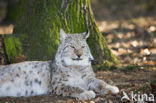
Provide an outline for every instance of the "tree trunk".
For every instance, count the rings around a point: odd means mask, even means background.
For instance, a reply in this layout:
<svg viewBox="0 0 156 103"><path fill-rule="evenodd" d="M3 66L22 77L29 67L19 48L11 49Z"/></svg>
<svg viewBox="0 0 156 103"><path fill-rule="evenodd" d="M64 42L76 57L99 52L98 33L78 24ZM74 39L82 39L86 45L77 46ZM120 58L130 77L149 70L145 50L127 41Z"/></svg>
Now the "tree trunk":
<svg viewBox="0 0 156 103"><path fill-rule="evenodd" d="M59 34L60 28L64 29L67 33L81 33L89 29L90 33L90 36L88 40L88 43L95 60L93 64L97 64L93 66L98 69L100 68L101 69L108 68L112 66L117 66L118 62L114 55L113 55L108 47L104 38L100 32L95 22L95 21L91 8L90 1L88 0L35 0L33 3L33 9L30 9L30 5L29 0L23 0L20 4L20 10L14 30L14 36L19 38L21 42L23 45L23 53L28 59L29 60L45 60L54 59L55 54L57 50L57 48L59 44Z"/></svg>
<svg viewBox="0 0 156 103"><path fill-rule="evenodd" d="M5 63L5 56L4 51L3 38L1 34L0 36L0 65L6 64Z"/></svg>
<svg viewBox="0 0 156 103"><path fill-rule="evenodd" d="M10 22L15 22L19 9L18 6L19 0L7 0L7 12L6 16L5 21Z"/></svg>

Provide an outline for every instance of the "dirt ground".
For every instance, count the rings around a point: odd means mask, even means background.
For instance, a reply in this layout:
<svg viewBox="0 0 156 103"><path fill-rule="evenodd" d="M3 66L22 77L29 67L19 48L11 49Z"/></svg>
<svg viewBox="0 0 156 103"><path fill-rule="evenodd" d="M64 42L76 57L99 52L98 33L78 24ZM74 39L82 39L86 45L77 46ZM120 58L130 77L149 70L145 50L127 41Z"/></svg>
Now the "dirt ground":
<svg viewBox="0 0 156 103"><path fill-rule="evenodd" d="M129 93L131 91L138 91L142 93L156 93L156 87L152 87L151 82L151 81L155 80L156 76L156 70L150 68L148 69L136 69L133 71L123 71L119 70L107 71L99 71L96 73L97 77L98 78L106 81L111 84L117 85L120 89L120 93L117 95L112 95L102 96L96 95L98 96L94 99L90 100L90 103L122 103L121 98L123 96L122 91L124 91L127 93ZM46 95L42 96L37 96L24 98L24 97L19 98L15 98L11 97L0 98L0 103L81 103L89 103L86 99L86 101L80 101L76 99L67 97L63 97L54 95ZM130 102L126 102L124 103L128 103Z"/></svg>
<svg viewBox="0 0 156 103"><path fill-rule="evenodd" d="M14 98L10 97L4 98L0 98L0 103L75 103L85 103L83 102L90 103L127 103L131 103L126 101L121 101L121 97L123 96L122 90L128 93L132 91L143 93L148 93L146 94L152 93L156 96L156 14L156 10L154 4L156 4L155 0L150 0L150 2L147 0L136 0L130 0L132 1L124 0L92 0L92 6L96 21L99 28L106 40L108 45L116 56L121 64L121 69L117 70L105 71L101 70L96 72L97 78L104 80L111 84L117 85L120 89L120 93L117 95L112 95L110 94L106 96L101 96L97 95L95 99L88 101L80 101L76 99L65 97L58 96L54 95L47 95L31 97L26 98L22 97L23 98ZM2 23L4 24L0 24L0 34L9 34L13 32L13 24L6 23L8 24Z"/></svg>

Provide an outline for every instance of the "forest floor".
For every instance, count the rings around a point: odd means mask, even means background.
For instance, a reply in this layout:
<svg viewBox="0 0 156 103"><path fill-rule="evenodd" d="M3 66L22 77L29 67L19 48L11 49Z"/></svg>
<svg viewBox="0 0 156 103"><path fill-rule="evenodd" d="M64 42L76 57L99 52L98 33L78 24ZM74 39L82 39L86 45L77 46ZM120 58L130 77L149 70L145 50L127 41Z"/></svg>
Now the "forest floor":
<svg viewBox="0 0 156 103"><path fill-rule="evenodd" d="M136 8L133 4L134 1L126 4L120 7L120 3L114 4L118 2L104 4L108 5L102 8L103 4L100 0L96 0L93 5L92 3L93 9L97 22L99 28L106 40L108 45L116 56L121 64L121 69L117 70L110 70L112 71L105 70L97 71L96 74L97 78L107 81L108 83L117 85L120 89L120 93L117 95L112 95L110 94L106 96L98 96L94 99L90 101L90 103L113 103L112 100L115 103L130 103L126 101L121 101L121 97L123 96L123 91L127 93L131 93L132 91L136 93L146 93L148 94L153 93L156 100L156 15L152 15L145 12L144 6L137 5L137 10L134 9ZM79 100L71 98L58 96L54 95L44 95L42 96L37 96L25 98L24 97L20 98L16 98L10 97L0 98L0 103L73 103L73 102L77 103L81 102ZM0 25L0 34L11 34L13 31L13 24L4 23ZM112 0L105 0L110 2L114 0ZM126 12L130 9L129 13ZM119 2L124 0L118 0ZM148 6L147 9L151 9ZM96 13L95 11L100 11ZM151 3L150 5L155 4ZM87 100L86 103L89 103Z"/></svg>
<svg viewBox="0 0 156 103"><path fill-rule="evenodd" d="M156 76L156 71L150 68L148 69L136 69L132 71L123 71L119 70L107 71L99 71L96 73L97 77L98 78L106 81L111 84L112 84L112 82L118 86L120 90L120 93L117 95L111 95L111 94L104 96L99 96L98 94L96 98L89 101L88 100L84 101L80 101L76 99L65 97L58 96L54 95L47 95L30 97L24 98L26 97L16 98L10 97L0 98L0 103L81 103L79 102L84 103L130 103L131 102L126 101L121 101L121 99L123 95L123 90L125 93L129 93L133 91L135 93L147 93L148 95L151 93L155 94L156 96L156 87L154 83L151 83L151 81L155 80ZM144 103L149 103L147 102L141 102ZM134 103L132 101L131 103ZM113 81L110 81L111 80Z"/></svg>

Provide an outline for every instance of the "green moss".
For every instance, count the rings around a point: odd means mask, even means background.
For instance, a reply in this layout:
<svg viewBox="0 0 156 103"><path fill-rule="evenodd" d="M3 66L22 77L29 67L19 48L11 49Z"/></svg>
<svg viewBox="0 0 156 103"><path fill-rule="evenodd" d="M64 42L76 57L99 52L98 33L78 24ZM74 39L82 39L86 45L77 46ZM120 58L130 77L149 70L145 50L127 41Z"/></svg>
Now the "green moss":
<svg viewBox="0 0 156 103"><path fill-rule="evenodd" d="M134 65L128 65L122 68L121 70L124 71L135 71L137 69L144 69L142 68L147 69L152 69L150 68L152 67L147 65L147 66L142 65L138 65L132 64ZM155 67L152 68L153 70L154 68Z"/></svg>
<svg viewBox="0 0 156 103"><path fill-rule="evenodd" d="M111 62L110 62L106 60L105 59L104 63L100 64L95 64L94 63L93 68L95 71L100 70L111 70L119 68L120 67L116 65Z"/></svg>
<svg viewBox="0 0 156 103"><path fill-rule="evenodd" d="M16 23L14 32L16 37L19 37L22 42L24 48L23 53L27 56L28 60L45 60L54 59L55 54L57 50L59 42L59 34L60 28L64 29L67 33L80 33L85 32L88 28L90 32L90 36L87 42L95 59L94 64L97 65L96 68L108 68L108 69L113 66L117 66L119 64L117 60L108 47L105 40L103 36L100 32L97 26L92 12L91 7L89 0L70 0L67 5L65 1L66 0L35 0L33 10L28 12L27 4L28 6L27 0L23 0L20 7L21 7L17 23ZM24 40L22 35L24 35L27 34L27 35Z"/></svg>
<svg viewBox="0 0 156 103"><path fill-rule="evenodd" d="M12 63L14 62L14 60L17 55L22 53L22 46L18 38L16 38L12 36L6 36L5 38L4 36L4 41L5 51L9 62Z"/></svg>
<svg viewBox="0 0 156 103"><path fill-rule="evenodd" d="M134 89L134 93L144 93L148 91L150 91L151 87L147 84L143 84L145 85L142 85L142 87L138 88L135 90Z"/></svg>

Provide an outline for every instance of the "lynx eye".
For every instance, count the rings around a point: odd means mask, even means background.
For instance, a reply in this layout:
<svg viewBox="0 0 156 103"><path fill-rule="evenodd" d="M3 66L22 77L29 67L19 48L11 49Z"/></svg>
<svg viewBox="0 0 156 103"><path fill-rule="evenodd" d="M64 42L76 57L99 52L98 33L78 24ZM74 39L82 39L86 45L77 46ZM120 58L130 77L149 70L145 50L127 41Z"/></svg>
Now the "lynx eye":
<svg viewBox="0 0 156 103"><path fill-rule="evenodd" d="M83 46L80 48L85 48L85 46Z"/></svg>
<svg viewBox="0 0 156 103"><path fill-rule="evenodd" d="M75 47L71 45L70 47L74 49L75 49Z"/></svg>

